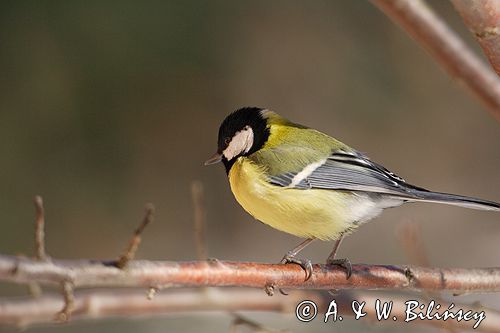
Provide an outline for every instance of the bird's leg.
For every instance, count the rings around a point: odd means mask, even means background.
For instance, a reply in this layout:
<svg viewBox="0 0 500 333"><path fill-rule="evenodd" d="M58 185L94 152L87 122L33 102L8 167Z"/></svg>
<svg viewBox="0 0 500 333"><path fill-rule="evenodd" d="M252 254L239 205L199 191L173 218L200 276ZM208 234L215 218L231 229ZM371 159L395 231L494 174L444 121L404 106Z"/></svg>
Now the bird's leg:
<svg viewBox="0 0 500 333"><path fill-rule="evenodd" d="M347 279L351 278L352 270L352 266L350 260L346 258L340 259L336 259L335 257L338 249L343 239L344 235L341 235L339 239L336 241L332 250L326 261L327 266L328 265L336 265L340 266L346 270Z"/></svg>
<svg viewBox="0 0 500 333"><path fill-rule="evenodd" d="M300 265L304 269L306 273L305 282L311 277L312 273L312 264L310 260L306 259L301 259L295 258L297 254L313 241L316 239L314 238L308 238L292 249L288 251L281 261L282 264L293 263Z"/></svg>

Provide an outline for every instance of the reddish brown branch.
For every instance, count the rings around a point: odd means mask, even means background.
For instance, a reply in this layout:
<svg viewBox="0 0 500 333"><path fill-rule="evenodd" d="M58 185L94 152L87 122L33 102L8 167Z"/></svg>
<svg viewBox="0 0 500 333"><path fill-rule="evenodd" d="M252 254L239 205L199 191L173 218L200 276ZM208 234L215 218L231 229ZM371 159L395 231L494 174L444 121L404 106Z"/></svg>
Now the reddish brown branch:
<svg viewBox="0 0 500 333"><path fill-rule="evenodd" d="M367 302L365 309L368 316L362 320L375 321L375 314L374 305L377 298L383 301L394 300L394 306L391 314L399 318L398 324L405 318L405 307L404 303L409 298L396 295L385 295L356 292L343 293L335 296L309 291L294 291L288 296L266 297L261 291L255 290L228 289L190 290L183 289L161 293L151 301L146 299L143 292L127 290L85 291L75 293L72 321L115 317L146 316L205 311L216 312L253 311L260 311L284 313L289 315L295 312L297 305L304 300L314 301L318 307L318 315L315 321L323 321L325 312L330 302L334 299L338 305L339 314L343 316L353 316L351 301ZM64 305L58 295L45 295L38 299L26 298L8 299L0 300L0 325L13 325L23 328L31 325L45 323L52 323L53 314ZM460 304L455 303L455 308L468 309L479 312L484 310L486 318L475 331L490 332L500 332L500 314L496 311L472 305ZM473 323L464 321L449 320L445 322L433 320L420 320L412 322L421 325L471 330ZM385 321L387 328L395 324L392 320ZM439 302L443 308L448 308L449 302ZM415 298L420 303L428 304L428 301ZM402 323L403 327L407 327L408 323Z"/></svg>
<svg viewBox="0 0 500 333"><path fill-rule="evenodd" d="M451 1L464 20L465 23L474 35L498 75L500 75L500 2L497 0L451 0Z"/></svg>
<svg viewBox="0 0 500 333"><path fill-rule="evenodd" d="M407 32L434 57L437 62L441 64L451 76L460 80L483 102L498 120L500 120L500 80L470 49L455 32L450 29L443 20L432 11L423 0L370 0L380 9Z"/></svg>
<svg viewBox="0 0 500 333"><path fill-rule="evenodd" d="M174 287L217 287L232 286L262 288L313 289L373 289L451 291L460 293L469 292L500 292L500 268L468 269L442 269L408 266L354 265L352 277L346 281L344 269L336 266L314 265L312 278L304 282L304 271L300 266L293 265L228 262L215 260L191 262L131 261L140 242L140 235L152 219L153 209L149 206L143 221L136 231L125 254L117 261L83 260L59 260L43 261L30 258L0 255L0 280L17 283L34 284L60 284L64 298L45 295L37 299L0 300L0 324L9 323L23 326L31 323L46 322L57 312L56 319L67 321L70 317L83 318L106 317L120 315L135 315L182 311L213 310L236 311L247 310L274 311L294 308L298 299L289 297L283 303L281 297L265 297L262 291L248 291L243 297L234 290L225 291L206 289L191 296L175 291L179 296L175 298L163 293L151 300L156 289ZM148 298L143 292L139 296L128 291L105 293L94 291L74 293L74 288L90 288L107 287L130 287L149 288ZM500 317L496 312L489 310L489 324L481 326L481 330L498 332ZM315 299L321 308L325 308L325 299L320 297L318 293L293 291L303 299ZM463 322L446 322L426 321L419 322L441 327L471 328ZM38 200L38 212L37 233L43 229L43 207ZM349 313L350 303L344 298L335 297L339 300L339 310ZM403 301L399 300L401 304L394 308L392 313L402 317L404 313ZM355 300L375 302L374 298L360 294ZM228 300L224 294L233 294L234 299ZM367 307L367 313L373 316L374 310ZM43 240L43 235L35 238Z"/></svg>
<svg viewBox="0 0 500 333"><path fill-rule="evenodd" d="M148 300L142 291L130 290L82 291L75 293L74 306L72 321L123 316L122 317L167 314L200 311L262 311L292 313L295 307L301 300L306 299L314 300L322 308L324 303L319 294L312 292L300 291L293 293L288 297L268 297L258 290L214 289L200 291L184 289L160 293L152 300ZM53 323L53 315L64 305L59 295L45 295L36 300L30 298L0 299L0 325L13 325L23 327L39 323Z"/></svg>
<svg viewBox="0 0 500 333"><path fill-rule="evenodd" d="M351 278L346 280L344 271L337 266L313 265L313 276L308 281L304 281L304 270L296 264L264 264L244 262L210 261L184 262L152 261L131 261L126 270L117 269L116 262L56 260L49 262L41 262L27 258L0 255L0 280L21 283L35 282L56 284L69 280L76 288L83 287L177 287L232 286L263 288L267 285L272 285L276 288L297 289L383 289L406 290L437 290L459 292L500 292L500 268L462 269L445 269L433 268L372 265L353 265Z"/></svg>

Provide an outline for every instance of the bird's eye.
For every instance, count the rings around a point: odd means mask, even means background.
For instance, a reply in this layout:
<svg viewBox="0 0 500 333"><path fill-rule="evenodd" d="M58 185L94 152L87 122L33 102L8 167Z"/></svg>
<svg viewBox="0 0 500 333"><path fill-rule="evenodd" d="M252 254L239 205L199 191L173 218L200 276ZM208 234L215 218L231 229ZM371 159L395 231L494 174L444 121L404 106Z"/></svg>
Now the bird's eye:
<svg viewBox="0 0 500 333"><path fill-rule="evenodd" d="M231 141L231 138L230 137L226 137L224 140L224 143L227 147Z"/></svg>

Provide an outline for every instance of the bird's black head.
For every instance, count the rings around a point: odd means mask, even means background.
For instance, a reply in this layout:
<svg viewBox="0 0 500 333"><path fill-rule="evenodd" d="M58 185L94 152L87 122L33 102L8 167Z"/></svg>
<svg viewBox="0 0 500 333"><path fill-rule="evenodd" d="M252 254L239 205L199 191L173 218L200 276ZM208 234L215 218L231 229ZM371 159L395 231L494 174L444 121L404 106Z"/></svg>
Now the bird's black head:
<svg viewBox="0 0 500 333"><path fill-rule="evenodd" d="M227 173L239 156L247 156L255 152L261 148L267 140L270 134L266 119L263 115L264 109L253 107L246 107L237 110L226 117L219 128L217 153L211 158L205 162L206 165L216 163L220 161L224 163Z"/></svg>

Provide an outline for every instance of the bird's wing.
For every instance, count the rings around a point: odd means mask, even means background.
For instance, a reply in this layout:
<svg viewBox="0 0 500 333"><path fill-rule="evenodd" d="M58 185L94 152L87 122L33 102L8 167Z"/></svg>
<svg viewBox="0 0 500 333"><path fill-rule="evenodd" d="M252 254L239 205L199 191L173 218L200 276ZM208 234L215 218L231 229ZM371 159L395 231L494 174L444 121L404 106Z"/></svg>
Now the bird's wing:
<svg viewBox="0 0 500 333"><path fill-rule="evenodd" d="M405 180L391 172L382 166L370 160L365 156L355 151L341 151L337 150L328 157L315 163L310 163L297 172L286 172L268 177L271 184L287 188L304 189L315 189L360 191L385 195L407 201L418 201L440 203L475 209L500 211L500 204L492 201L477 198L445 193L434 192L406 183Z"/></svg>
<svg viewBox="0 0 500 333"><path fill-rule="evenodd" d="M427 191L407 183L401 178L380 165L371 161L367 157L360 153L351 151L338 151L333 153L328 157L318 162L309 164L299 171L295 172L288 172L281 174L270 176L269 182L277 186L300 189L309 189L314 188L318 189L339 190L361 191L387 194L404 197L415 198L416 192Z"/></svg>

